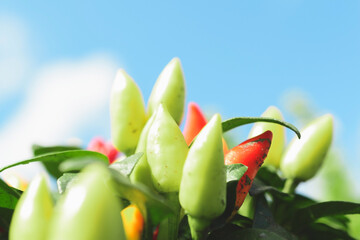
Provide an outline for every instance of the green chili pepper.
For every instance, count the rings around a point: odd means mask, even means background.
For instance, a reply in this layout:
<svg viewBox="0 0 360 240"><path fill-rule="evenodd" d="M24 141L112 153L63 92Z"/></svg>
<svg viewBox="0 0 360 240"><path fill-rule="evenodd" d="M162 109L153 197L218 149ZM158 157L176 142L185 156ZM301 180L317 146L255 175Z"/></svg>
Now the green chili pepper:
<svg viewBox="0 0 360 240"><path fill-rule="evenodd" d="M152 174L154 186L160 192L178 192L182 175L182 170L188 151L188 146L178 125L167 110L166 106L161 103L156 111L155 116L148 133L146 150L147 158Z"/></svg>
<svg viewBox="0 0 360 240"><path fill-rule="evenodd" d="M331 114L326 114L316 119L306 126L301 132L301 139L294 137L287 148L281 161L280 168L286 178L301 181L306 181L314 176L322 164L331 143L333 131L333 118Z"/></svg>
<svg viewBox="0 0 360 240"><path fill-rule="evenodd" d="M9 232L9 240L43 240L47 239L48 230L49 222L53 212L53 203L49 188L46 181L45 176L40 175L35 177L21 197L18 202L15 209L12 219Z"/></svg>
<svg viewBox="0 0 360 240"><path fill-rule="evenodd" d="M201 239L206 238L211 220L222 214L225 209L226 203L226 172L224 162L224 156L222 142L222 133L221 118L219 114L215 114L212 118L200 132L194 141L190 149L184 166L179 195L180 203L188 217L191 232L193 239Z"/></svg>
<svg viewBox="0 0 360 240"><path fill-rule="evenodd" d="M152 115L155 110L156 110L160 103L163 103L167 108L169 112L176 122L180 124L183 116L185 104L185 82L183 73L180 61L178 58L173 58L164 69L159 76L152 90L148 103L148 114Z"/></svg>
<svg viewBox="0 0 360 240"><path fill-rule="evenodd" d="M276 168L280 168L280 162L285 146L285 129L282 125L272 123L264 122L258 122L254 124L254 125L249 134L249 138L254 137L264 132L269 130L273 133L273 137L270 150L269 151L265 163L264 161L264 166L268 166L270 165ZM266 109L266 111L260 116L265 117L273 118L279 120L284 120L282 114L279 109L274 106L271 106Z"/></svg>
<svg viewBox="0 0 360 240"><path fill-rule="evenodd" d="M109 172L105 165L95 163L85 168L70 185L55 207L50 229L50 234L48 240L99 240L104 239L111 240L126 239L123 227L121 213L121 206L120 201L115 195L113 181Z"/></svg>
<svg viewBox="0 0 360 240"><path fill-rule="evenodd" d="M145 124L146 120L146 116L144 103L140 89L138 87L134 81L125 71L121 69L117 73L112 89L110 105L111 121L111 133L114 146L120 151L128 155L134 154L140 135L141 131Z"/></svg>
<svg viewBox="0 0 360 240"><path fill-rule="evenodd" d="M151 170L147 159L146 148L147 139L148 133L154 118L154 113L147 122L141 133L140 137L136 151L136 153L141 152L143 153L143 156L139 159L132 172L130 176L130 180L134 183L141 183L147 186L151 189L154 189L154 184L153 186L152 179Z"/></svg>

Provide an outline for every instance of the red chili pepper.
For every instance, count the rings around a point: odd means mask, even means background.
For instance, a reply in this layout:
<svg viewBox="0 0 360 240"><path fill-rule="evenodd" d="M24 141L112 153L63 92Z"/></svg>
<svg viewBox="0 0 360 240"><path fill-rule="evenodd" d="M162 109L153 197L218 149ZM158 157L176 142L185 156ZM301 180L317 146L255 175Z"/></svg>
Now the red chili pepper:
<svg viewBox="0 0 360 240"><path fill-rule="evenodd" d="M257 172L263 163L269 151L272 139L272 131L267 131L257 136L252 138L245 141L237 146L233 148L226 154L225 159L225 164L227 165L240 163L246 165L248 168L244 175L239 181L236 189L237 193L235 207L232 216L234 215L243 203L251 187L253 180L256 176Z"/></svg>
<svg viewBox="0 0 360 240"><path fill-rule="evenodd" d="M100 137L94 137L90 142L87 148L89 150L99 152L107 156L110 164L116 160L118 153L118 152L112 144L111 142L106 142Z"/></svg>
<svg viewBox="0 0 360 240"><path fill-rule="evenodd" d="M185 123L183 134L187 144L190 145L193 140L198 134L205 125L206 125L207 121L204 114L203 113L199 106L194 102L190 102L188 105L186 122ZM226 143L224 139L223 140L223 149L225 155L228 151L229 151Z"/></svg>

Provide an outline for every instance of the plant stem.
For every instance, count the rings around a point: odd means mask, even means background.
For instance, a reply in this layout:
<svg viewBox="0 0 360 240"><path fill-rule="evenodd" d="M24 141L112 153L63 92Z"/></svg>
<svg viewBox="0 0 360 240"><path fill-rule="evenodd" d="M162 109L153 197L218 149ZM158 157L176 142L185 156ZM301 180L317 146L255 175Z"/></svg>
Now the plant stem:
<svg viewBox="0 0 360 240"><path fill-rule="evenodd" d="M188 216L188 220L191 232L192 239L197 240L204 240L207 238L209 230L210 223L211 223L210 221L206 219L193 217L189 215Z"/></svg>
<svg viewBox="0 0 360 240"><path fill-rule="evenodd" d="M290 179L290 178L286 180L285 183L283 190L284 193L293 194L295 193L295 190L298 185L301 181L297 179Z"/></svg>
<svg viewBox="0 0 360 240"><path fill-rule="evenodd" d="M181 220L180 215L181 207L179 201L178 192L175 192L171 193L167 193L164 195L166 199L168 199L175 211L175 214L162 221L159 227L159 229L158 240L176 240L178 236L178 231L180 220Z"/></svg>

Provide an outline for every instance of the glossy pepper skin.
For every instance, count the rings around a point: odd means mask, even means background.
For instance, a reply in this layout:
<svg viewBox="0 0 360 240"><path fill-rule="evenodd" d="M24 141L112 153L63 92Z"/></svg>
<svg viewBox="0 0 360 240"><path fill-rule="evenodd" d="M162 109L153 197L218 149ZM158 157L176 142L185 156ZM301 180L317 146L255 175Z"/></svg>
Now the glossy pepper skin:
<svg viewBox="0 0 360 240"><path fill-rule="evenodd" d="M190 102L188 105L187 111L187 115L183 133L187 144L190 145L193 140L198 134L201 130L206 124L207 122L206 118L198 104L194 102ZM223 149L225 155L228 151L228 148L226 142L223 137L222 142L223 140Z"/></svg>
<svg viewBox="0 0 360 240"><path fill-rule="evenodd" d="M140 183L145 185L151 189L154 190L154 186L152 182L152 178L151 171L147 158L146 150L147 140L148 133L154 118L154 115L152 115L147 122L141 133L138 145L135 152L137 153L142 152L143 156L139 159L132 172L130 175L130 180L134 183Z"/></svg>
<svg viewBox="0 0 360 240"><path fill-rule="evenodd" d="M265 163L264 161L264 166L272 166L278 169L280 166L280 161L285 148L285 127L281 125L273 123L263 122L258 122L253 125L248 137L251 138L256 136L268 130L270 130L273 134L273 138L271 143L271 147L269 151ZM261 117L265 117L272 118L283 121L284 120L283 116L281 112L277 107L273 106L269 106L261 116Z"/></svg>
<svg viewBox="0 0 360 240"><path fill-rule="evenodd" d="M305 181L313 177L321 166L332 141L333 129L333 116L330 114L326 114L310 122L301 132L301 139L293 138L287 148L281 161L280 168L286 178L291 179L295 179L301 181Z"/></svg>
<svg viewBox="0 0 360 240"><path fill-rule="evenodd" d="M266 158L270 148L272 139L272 131L267 131L257 136L243 142L237 146L233 148L226 154L225 159L225 164L227 165L241 163L248 167L247 171L239 181L237 185L236 193L236 200L234 210L232 216L234 215L243 203L251 187L253 181L259 169L263 163Z"/></svg>
<svg viewBox="0 0 360 240"><path fill-rule="evenodd" d="M106 166L102 164L96 163L90 165L83 169L61 197L58 202L54 210L53 218L51 222L49 240L100 240L104 239L111 240L126 239L123 227L121 213L121 207L119 199L115 196L114 187L110 174Z"/></svg>
<svg viewBox="0 0 360 240"><path fill-rule="evenodd" d="M141 131L145 124L146 120L146 116L144 103L140 89L139 89L134 80L122 69L117 72L112 88L110 105L111 125L111 131L112 141L116 149L128 155L134 154L140 135Z"/></svg>
<svg viewBox="0 0 360 240"><path fill-rule="evenodd" d="M182 170L188 151L188 146L179 127L166 108L163 104L160 104L156 111L155 116L148 133L146 151L147 159L150 167L155 188L160 192L178 192L182 175Z"/></svg>
<svg viewBox="0 0 360 240"><path fill-rule="evenodd" d="M166 107L171 115L177 123L179 125L181 122L183 116L185 104L185 81L183 72L179 58L173 58L166 66L161 73L158 78L153 88L150 96L148 102L148 113L150 117L155 111L158 107L160 103L163 103Z"/></svg>
<svg viewBox="0 0 360 240"><path fill-rule="evenodd" d="M40 175L34 178L27 189L23 194L19 200L15 209L12 219L9 232L9 239L12 240L43 240L47 239L48 230L49 222L53 212L53 202L48 185L44 176Z"/></svg>
<svg viewBox="0 0 360 240"><path fill-rule="evenodd" d="M224 157L222 143L222 131L221 118L219 114L215 114L207 124L201 131L190 148L183 170L183 176L181 180L179 196L180 203L188 217L193 239L202 239L207 233L207 228L212 220L222 214L225 209L226 203L226 171L224 163Z"/></svg>

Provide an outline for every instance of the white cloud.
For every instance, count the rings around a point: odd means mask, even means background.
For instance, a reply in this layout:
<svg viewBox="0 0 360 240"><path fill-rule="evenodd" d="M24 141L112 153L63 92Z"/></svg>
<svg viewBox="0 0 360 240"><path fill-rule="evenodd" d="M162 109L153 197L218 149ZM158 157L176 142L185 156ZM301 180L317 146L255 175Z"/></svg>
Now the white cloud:
<svg viewBox="0 0 360 240"><path fill-rule="evenodd" d="M15 17L2 15L0 18L0 101L11 94L20 87L22 82L26 80L25 76L30 67L30 61L28 49L28 35L25 27L21 21Z"/></svg>
<svg viewBox="0 0 360 240"><path fill-rule="evenodd" d="M0 129L0 167L15 161L22 160L31 156L30 148L33 143L44 144L46 145L63 143L68 138L74 137L87 126L89 126L99 119L99 114L103 114L108 108L109 96L110 90L117 66L114 60L105 55L96 55L77 61L64 61L55 63L45 67L37 74L28 91L24 103L12 119Z"/></svg>

